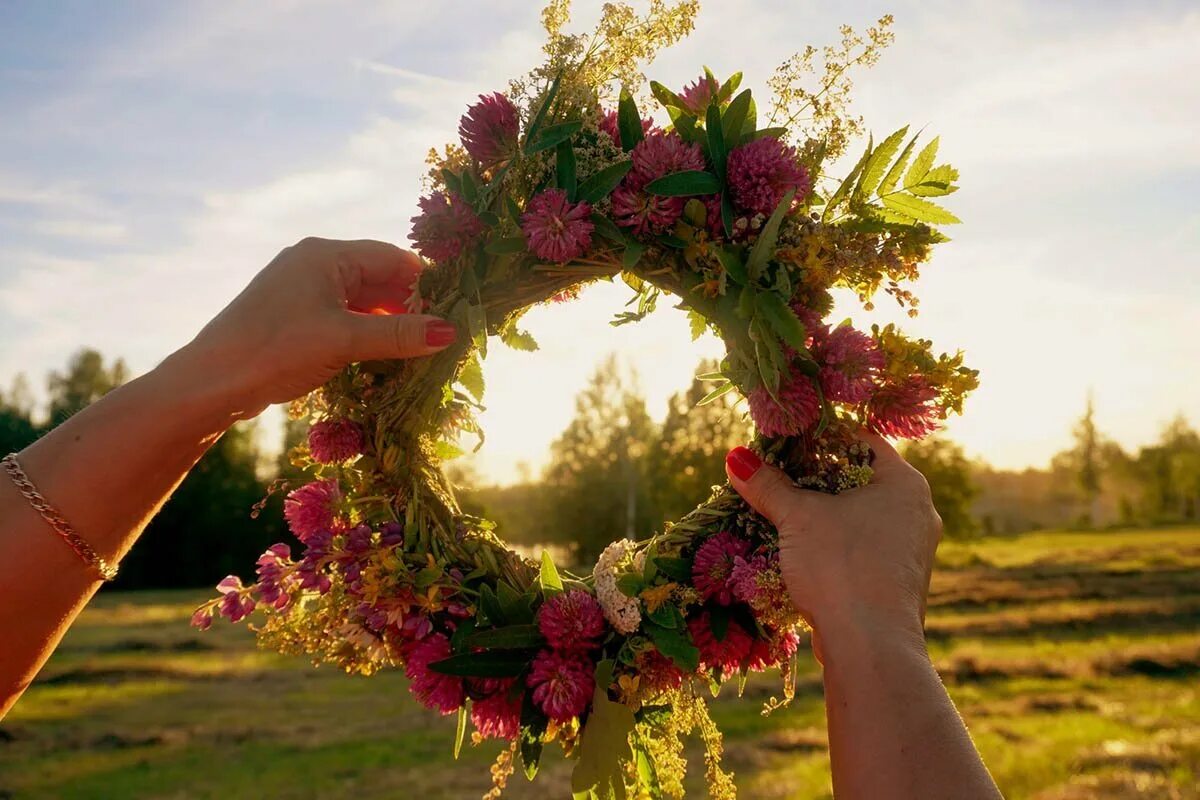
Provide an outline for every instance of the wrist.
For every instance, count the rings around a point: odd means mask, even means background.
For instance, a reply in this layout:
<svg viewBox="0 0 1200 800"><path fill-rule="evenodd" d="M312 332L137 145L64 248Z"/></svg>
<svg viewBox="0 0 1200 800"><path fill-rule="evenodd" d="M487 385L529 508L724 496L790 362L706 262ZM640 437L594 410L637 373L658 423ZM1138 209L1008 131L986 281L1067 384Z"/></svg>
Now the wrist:
<svg viewBox="0 0 1200 800"><path fill-rule="evenodd" d="M827 666L884 654L892 655L915 654L927 658L927 650L920 613L917 609L891 609L884 611L874 608L848 604L843 606L835 606L814 617L813 624Z"/></svg>
<svg viewBox="0 0 1200 800"><path fill-rule="evenodd" d="M228 362L193 341L171 355L157 366L148 377L160 384L160 390L177 399L186 411L204 422L216 432L222 432L235 422L256 416L263 408L255 408L252 398L232 380Z"/></svg>

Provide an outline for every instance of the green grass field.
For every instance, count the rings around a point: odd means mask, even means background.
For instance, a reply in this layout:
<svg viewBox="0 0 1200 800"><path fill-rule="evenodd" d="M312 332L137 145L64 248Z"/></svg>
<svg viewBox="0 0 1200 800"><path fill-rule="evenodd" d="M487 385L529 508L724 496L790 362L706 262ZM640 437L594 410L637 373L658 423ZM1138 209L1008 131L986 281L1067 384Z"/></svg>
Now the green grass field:
<svg viewBox="0 0 1200 800"><path fill-rule="evenodd" d="M0 798L418 798L433 800L479 796L491 785L487 769L499 746L466 747L459 763L452 761L453 723L416 707L398 673L360 679L257 650L246 629L219 624L206 634L188 628L189 612L203 593L105 594L86 611L36 683L0 727ZM1200 529L1104 533L1039 533L1013 539L943 546L927 625L933 655L991 770L1009 798L1200 798ZM796 702L765 719L759 709L779 684L769 675L752 681L740 700L728 689L713 705L726 737L726 759L745 798L811 798L831 796L817 665L806 657ZM507 798L566 798L570 763L550 757L535 785L514 777ZM689 796L704 797L701 768L689 777Z"/></svg>

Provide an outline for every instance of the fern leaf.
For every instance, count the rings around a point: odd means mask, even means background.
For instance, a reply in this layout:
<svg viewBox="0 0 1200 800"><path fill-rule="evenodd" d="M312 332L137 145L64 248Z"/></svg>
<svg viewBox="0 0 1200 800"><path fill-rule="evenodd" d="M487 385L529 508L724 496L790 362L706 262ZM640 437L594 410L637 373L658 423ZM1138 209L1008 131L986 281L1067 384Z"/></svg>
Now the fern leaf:
<svg viewBox="0 0 1200 800"><path fill-rule="evenodd" d="M905 188L920 184L932 167L935 159L939 143L939 137L934 137L922 150L915 159L904 180Z"/></svg>
<svg viewBox="0 0 1200 800"><path fill-rule="evenodd" d="M893 194L881 199L887 208L917 221L935 224L956 224L962 221L945 209L929 201L906 194Z"/></svg>
<svg viewBox="0 0 1200 800"><path fill-rule="evenodd" d="M895 188L907 165L913 149L921 132L917 132L909 141L897 159L883 179L878 189L879 195L890 194Z"/></svg>
<svg viewBox="0 0 1200 800"><path fill-rule="evenodd" d="M884 175L885 170L895 156L908 129L907 125L888 136L872 153L861 173L854 193L852 204L862 204L878 189Z"/></svg>

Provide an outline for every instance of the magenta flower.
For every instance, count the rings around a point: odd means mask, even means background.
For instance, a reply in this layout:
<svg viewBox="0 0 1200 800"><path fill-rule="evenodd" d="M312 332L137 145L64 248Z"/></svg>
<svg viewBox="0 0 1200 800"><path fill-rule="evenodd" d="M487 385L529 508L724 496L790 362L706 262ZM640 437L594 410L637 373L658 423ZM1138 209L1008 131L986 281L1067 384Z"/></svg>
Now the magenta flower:
<svg viewBox="0 0 1200 800"><path fill-rule="evenodd" d="M206 631L211 627L213 620L213 609L209 606L205 606L197 609L193 614L191 618L190 624L194 627L202 631Z"/></svg>
<svg viewBox="0 0 1200 800"><path fill-rule="evenodd" d="M409 237L421 254L437 262L448 261L458 256L484 230L484 225L467 202L457 196L438 191L419 200L421 213L411 219L412 227Z"/></svg>
<svg viewBox="0 0 1200 800"><path fill-rule="evenodd" d="M733 599L733 589L732 576L735 560L747 556L750 550L750 543L733 535L727 531L721 531L704 542L697 550L692 569L694 584L704 600L714 599L721 605L729 605Z"/></svg>
<svg viewBox="0 0 1200 800"><path fill-rule="evenodd" d="M284 501L284 515L290 529L302 542L307 542L310 538L335 527L335 513L341 497L341 491L336 479L325 479L309 483L290 492Z"/></svg>
<svg viewBox="0 0 1200 800"><path fill-rule="evenodd" d="M684 103L686 110L697 116L703 116L713 99L717 97L720 87L719 82L705 74L692 83L685 87L677 94Z"/></svg>
<svg viewBox="0 0 1200 800"><path fill-rule="evenodd" d="M633 229L636 235L643 236L669 231L682 215L686 198L656 196L643 191L646 185L657 178L679 171L704 169L704 159L699 145L686 143L678 135L654 131L645 137L631 152L633 167L611 196L614 221L619 225Z"/></svg>
<svg viewBox="0 0 1200 800"><path fill-rule="evenodd" d="M678 689L682 684L684 673L673 660L663 654L655 648L648 648L639 652L634 660L643 686L652 691L658 692Z"/></svg>
<svg viewBox="0 0 1200 800"><path fill-rule="evenodd" d="M325 464L334 464L346 461L362 453L366 443L363 428L356 422L343 418L333 418L319 421L311 426L308 432L308 444L310 453L317 462Z"/></svg>
<svg viewBox="0 0 1200 800"><path fill-rule="evenodd" d="M232 622L238 622L250 614L256 608L256 601L245 590L240 579L236 576L229 575L217 584L216 588L223 596L218 608L218 613Z"/></svg>
<svg viewBox="0 0 1200 800"><path fill-rule="evenodd" d="M939 392L920 375L912 375L899 382L889 382L880 387L868 401L866 425L872 431L884 436L913 439L919 439L937 430L940 426L942 415L935 403Z"/></svg>
<svg viewBox="0 0 1200 800"><path fill-rule="evenodd" d="M735 556L728 580L729 587L734 599L752 605L759 599L761 588L760 576L770 572L778 573L779 569L777 551L771 559L761 553L753 556Z"/></svg>
<svg viewBox="0 0 1200 800"><path fill-rule="evenodd" d="M428 669L429 664L448 658L451 654L450 641L445 635L438 633L426 637L408 650L405 666L405 672L410 681L409 691L424 705L445 715L455 712L465 701L465 690L462 678L440 674Z"/></svg>
<svg viewBox="0 0 1200 800"><path fill-rule="evenodd" d="M754 638L747 663L748 670L756 671L762 671L776 665L782 664L791 658L798 649L799 637L794 630L789 629L775 634L768 640Z"/></svg>
<svg viewBox="0 0 1200 800"><path fill-rule="evenodd" d="M752 212L770 215L788 191L795 188L795 201L800 202L807 196L811 188L811 182L806 170L798 164L795 150L774 137L766 136L733 149L727 157L728 186L735 205Z"/></svg>
<svg viewBox="0 0 1200 800"><path fill-rule="evenodd" d="M459 135L465 149L485 168L508 159L516 150L519 131L519 113L512 101L500 92L489 95L479 95L479 102L469 107L467 112L459 121Z"/></svg>
<svg viewBox="0 0 1200 800"><path fill-rule="evenodd" d="M724 638L718 641L712 629L711 618L709 611L705 611L688 621L688 628L693 642L700 651L700 661L706 668L719 668L725 674L735 673L750 656L753 645L753 638L734 620L729 620Z"/></svg>
<svg viewBox="0 0 1200 800"><path fill-rule="evenodd" d="M791 436L798 435L812 427L819 419L821 414L821 401L811 380L801 373L795 373L782 381L778 394L779 402L773 398L765 387L760 385L751 391L748 399L751 416L760 433L766 436Z"/></svg>
<svg viewBox="0 0 1200 800"><path fill-rule="evenodd" d="M533 700L551 720L564 724L583 713L589 704L595 687L594 664L584 655L543 649L535 658L526 683L533 690Z"/></svg>
<svg viewBox="0 0 1200 800"><path fill-rule="evenodd" d="M486 696L473 701L471 709L471 720L477 731L485 738L496 738L510 740L519 735L522 693L513 691L513 679L499 681L499 687Z"/></svg>
<svg viewBox="0 0 1200 800"><path fill-rule="evenodd" d="M291 554L289 545L280 543L272 546L257 560L258 593L261 600L278 610L285 608L290 604L291 596L284 583L289 580L284 568L291 564Z"/></svg>
<svg viewBox="0 0 1200 800"><path fill-rule="evenodd" d="M882 370L885 365L885 357L872 337L847 325L834 328L823 340L816 353L817 361L824 363L818 375L823 391L827 399L849 403L859 403L868 399L876 387Z"/></svg>
<svg viewBox="0 0 1200 800"><path fill-rule="evenodd" d="M570 203L564 190L555 188L545 190L530 200L526 211L521 217L521 226L530 250L540 259L563 264L584 254L590 245L594 226L590 219L591 208L587 202Z"/></svg>
<svg viewBox="0 0 1200 800"><path fill-rule="evenodd" d="M538 611L537 620L539 629L552 647L562 650L587 650L597 646L596 640L605 632L605 620L600 605L590 593L580 589L574 589L556 595L547 600Z"/></svg>

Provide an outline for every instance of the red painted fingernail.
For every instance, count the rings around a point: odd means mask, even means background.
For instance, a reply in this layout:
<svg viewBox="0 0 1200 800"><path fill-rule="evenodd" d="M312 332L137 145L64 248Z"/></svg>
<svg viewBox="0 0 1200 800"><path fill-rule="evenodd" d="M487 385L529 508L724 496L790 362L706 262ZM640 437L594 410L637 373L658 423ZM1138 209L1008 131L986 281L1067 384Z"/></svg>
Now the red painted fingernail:
<svg viewBox="0 0 1200 800"><path fill-rule="evenodd" d="M726 457L726 464L735 477L743 481L749 480L758 470L762 464L761 459L752 451L745 447L740 446L731 450Z"/></svg>
<svg viewBox="0 0 1200 800"><path fill-rule="evenodd" d="M427 323L425 333L425 342L427 346L434 347L444 347L454 342L457 338L457 329L452 323L442 320L435 320Z"/></svg>

